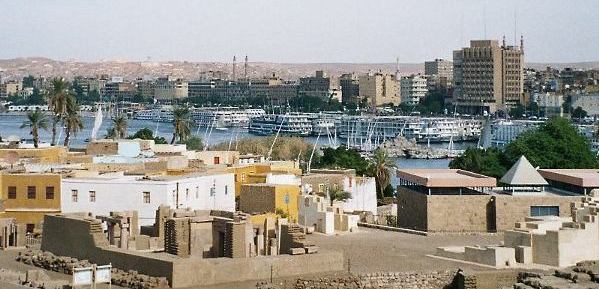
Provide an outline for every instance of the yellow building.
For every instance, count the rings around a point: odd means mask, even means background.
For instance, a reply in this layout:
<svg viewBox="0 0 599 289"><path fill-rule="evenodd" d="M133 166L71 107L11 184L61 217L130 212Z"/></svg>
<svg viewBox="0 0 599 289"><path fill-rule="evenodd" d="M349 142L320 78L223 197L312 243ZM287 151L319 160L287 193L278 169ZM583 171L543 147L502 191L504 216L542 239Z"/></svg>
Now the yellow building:
<svg viewBox="0 0 599 289"><path fill-rule="evenodd" d="M67 148L60 146L52 146L54 147L38 148L28 148L12 149L8 148L4 149L0 149L0 159L5 161L12 156L18 159L23 160L27 160L27 162L38 163L61 163L65 162L69 154Z"/></svg>
<svg viewBox="0 0 599 289"><path fill-rule="evenodd" d="M298 216L298 198L300 194L300 187L296 185L284 185L262 184L244 184L241 189L239 200L240 211L250 213L276 213L283 216L288 216L291 222L297 222Z"/></svg>
<svg viewBox="0 0 599 289"><path fill-rule="evenodd" d="M268 173L288 173L300 176L302 173L301 169L297 166L295 162L289 161L279 161L275 162L262 163L243 165L227 168L228 172L234 173L235 179L235 191L236 197L239 197L242 185L247 184L264 183Z"/></svg>
<svg viewBox="0 0 599 289"><path fill-rule="evenodd" d="M0 174L0 198L3 203L4 210L2 217L16 218L18 224L25 224L28 232L39 231L45 214L56 213L60 213L61 179L61 175L57 174L6 173Z"/></svg>

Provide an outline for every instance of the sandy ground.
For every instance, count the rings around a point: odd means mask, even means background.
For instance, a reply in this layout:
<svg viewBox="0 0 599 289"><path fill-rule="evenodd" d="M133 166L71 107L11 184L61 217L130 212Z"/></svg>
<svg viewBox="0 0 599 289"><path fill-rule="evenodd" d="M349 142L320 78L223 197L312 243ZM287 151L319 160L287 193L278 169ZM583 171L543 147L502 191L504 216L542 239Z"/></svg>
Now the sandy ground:
<svg viewBox="0 0 599 289"><path fill-rule="evenodd" d="M397 272L418 271L454 270L459 268L477 270L489 270L481 267L427 257L428 254L434 254L437 247L444 246L481 245L498 244L501 239L499 235L444 235L422 236L364 228L360 228L360 232L327 236L320 234L314 234L307 236L308 240L312 240L323 250L338 250L344 252L347 261L351 266L351 273L365 273L385 271ZM0 268L5 268L13 270L24 271L37 268L14 261L17 251L1 251L0 256ZM246 289L255 288L256 280L247 282L233 283L204 287L193 287L193 289ZM54 272L47 272L51 278L68 280L72 276ZM286 282L284 280L274 277L279 282ZM97 286L101 289L107 288L107 286ZM123 287L112 286L116 289Z"/></svg>

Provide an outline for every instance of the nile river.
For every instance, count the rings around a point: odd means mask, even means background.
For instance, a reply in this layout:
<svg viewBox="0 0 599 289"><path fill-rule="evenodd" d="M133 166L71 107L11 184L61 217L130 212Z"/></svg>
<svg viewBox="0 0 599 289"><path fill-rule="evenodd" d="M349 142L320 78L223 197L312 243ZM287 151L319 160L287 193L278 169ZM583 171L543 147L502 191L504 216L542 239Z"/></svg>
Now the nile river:
<svg viewBox="0 0 599 289"><path fill-rule="evenodd" d="M5 139L11 135L15 135L25 139L31 139L28 128L19 128L26 118L24 114L0 114L0 136ZM206 137L206 128L194 128L192 131L194 135L198 135L209 145L234 140L236 136L239 139L250 137L261 137L249 134L247 130L239 129L224 131L214 130L210 133L210 137ZM146 120L142 120L128 119L128 134L132 134L142 128L146 127L156 132L170 142L172 135L172 125L169 123L157 123ZM435 160L409 159L397 158L396 163L398 168L447 168L449 163L448 159ZM90 138L94 120L91 116L83 116L84 129L71 139L71 146L75 148L81 148L85 147L85 140ZM106 134L107 128L112 125L112 120L105 118L98 133L98 137L102 137ZM41 140L45 142L50 142L51 135L50 131L45 131L41 130ZM318 144L323 145L327 145L328 141L326 137L322 137L318 139ZM307 139L313 143L317 141L317 137L308 137ZM456 143L455 148L460 149L463 144ZM61 134L60 141L64 140L64 134ZM446 146L446 144L435 144L435 146Z"/></svg>

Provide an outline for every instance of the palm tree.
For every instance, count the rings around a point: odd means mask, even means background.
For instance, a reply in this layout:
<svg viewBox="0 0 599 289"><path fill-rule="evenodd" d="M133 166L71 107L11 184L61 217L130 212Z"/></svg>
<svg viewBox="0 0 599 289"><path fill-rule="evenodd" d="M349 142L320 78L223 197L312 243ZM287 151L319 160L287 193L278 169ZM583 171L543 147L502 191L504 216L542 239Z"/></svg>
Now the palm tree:
<svg viewBox="0 0 599 289"><path fill-rule="evenodd" d="M36 110L28 112L26 121L24 121L20 128L30 127L30 134L32 135L35 149L39 147L39 128L46 130L48 129L48 120L45 114L39 110Z"/></svg>
<svg viewBox="0 0 599 289"><path fill-rule="evenodd" d="M383 193L385 189L390 183L391 176L388 168L394 166L393 162L390 159L386 150L379 148L373 151L373 157L372 157L369 170L371 175L375 177L377 193L377 198L381 199L384 197Z"/></svg>
<svg viewBox="0 0 599 289"><path fill-rule="evenodd" d="M62 78L55 77L52 81L52 87L47 97L48 104L52 113L52 137L51 144L53 147L56 143L57 125L62 119L66 113L69 100L68 87L68 83Z"/></svg>
<svg viewBox="0 0 599 289"><path fill-rule="evenodd" d="M113 119L113 126L110 130L109 128L109 133L108 137L119 139L125 138L127 134L127 120L125 116L121 114L120 115Z"/></svg>
<svg viewBox="0 0 599 289"><path fill-rule="evenodd" d="M335 201L344 202L347 200L352 198L352 195L348 192L342 190L338 188L333 188L328 191L328 194L331 206L333 206L333 205Z"/></svg>
<svg viewBox="0 0 599 289"><path fill-rule="evenodd" d="M68 107L67 112L63 120L66 128L65 134L64 145L66 147L68 147L70 139L71 133L76 137L77 132L84 128L83 123L81 117L79 113L79 106L73 98Z"/></svg>
<svg viewBox="0 0 599 289"><path fill-rule="evenodd" d="M190 113L189 109L185 107L178 107L173 112L173 135L172 139L170 143L173 145L178 137L179 142L184 142L189 137L191 124Z"/></svg>

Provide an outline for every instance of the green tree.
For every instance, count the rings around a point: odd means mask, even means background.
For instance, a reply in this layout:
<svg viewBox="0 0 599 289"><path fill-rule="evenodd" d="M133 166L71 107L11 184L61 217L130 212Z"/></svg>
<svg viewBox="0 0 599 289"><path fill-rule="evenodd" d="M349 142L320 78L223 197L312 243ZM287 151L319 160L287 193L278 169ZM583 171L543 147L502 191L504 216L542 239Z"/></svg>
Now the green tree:
<svg viewBox="0 0 599 289"><path fill-rule="evenodd" d="M340 202L344 202L352 198L352 196L349 192L341 190L342 189L336 188L330 188L328 191L328 195L331 207L334 203L336 201Z"/></svg>
<svg viewBox="0 0 599 289"><path fill-rule="evenodd" d="M115 139L121 139L126 137L127 133L127 125L128 127L127 118L123 115L121 114L116 116L113 120L113 125L108 131L107 137Z"/></svg>
<svg viewBox="0 0 599 289"><path fill-rule="evenodd" d="M391 177L389 167L395 166L389 157L387 152L383 149L378 148L373 151L373 155L369 165L369 176L374 177L376 182L377 198L381 200L384 196L384 191L390 183Z"/></svg>
<svg viewBox="0 0 599 289"><path fill-rule="evenodd" d="M418 110L423 114L440 114L444 112L445 106L445 95L441 92L437 91L433 91L428 93L426 97L422 99L418 106Z"/></svg>
<svg viewBox="0 0 599 289"><path fill-rule="evenodd" d="M525 113L525 107L520 104L516 105L518 106L512 107L509 111L509 116L513 118L522 118Z"/></svg>
<svg viewBox="0 0 599 289"><path fill-rule="evenodd" d="M576 118L581 119L587 117L588 115L587 111L585 111L582 107L578 106L573 110L571 116L573 117L571 118Z"/></svg>
<svg viewBox="0 0 599 289"><path fill-rule="evenodd" d="M198 150L196 151L203 150L204 148L204 144L201 138L200 137L192 136L185 141L185 145L186 144L188 150Z"/></svg>
<svg viewBox="0 0 599 289"><path fill-rule="evenodd" d="M95 89L94 89L90 91L87 96L87 101L91 103L100 101L101 99L100 93Z"/></svg>
<svg viewBox="0 0 599 289"><path fill-rule="evenodd" d="M68 148L69 144L71 135L76 136L79 131L83 129L84 125L79 112L79 105L73 99L68 106L66 115L63 119L64 124L66 128L65 133L64 146Z"/></svg>
<svg viewBox="0 0 599 289"><path fill-rule="evenodd" d="M24 88L32 88L34 87L35 77L31 75L30 75L23 77L22 82L23 89Z"/></svg>
<svg viewBox="0 0 599 289"><path fill-rule="evenodd" d="M454 159L450 162L449 167L453 169L460 169L470 171L497 178L503 176L509 167L508 163L505 156L502 151L496 148L483 149L475 148L468 148L462 155Z"/></svg>
<svg viewBox="0 0 599 289"><path fill-rule="evenodd" d="M82 86L78 84L78 82L74 80L71 86L71 89L73 92L77 101L81 103L85 102L87 97Z"/></svg>
<svg viewBox="0 0 599 289"><path fill-rule="evenodd" d="M320 168L330 168L337 169L341 168L350 169L355 169L357 175L367 175L369 172L369 162L364 158L360 154L357 150L353 149L348 149L342 146L335 149L329 147L322 149L323 154L318 162L315 162L315 167Z"/></svg>
<svg viewBox="0 0 599 289"><path fill-rule="evenodd" d="M48 122L47 118L45 114L39 110L35 110L27 113L27 120L22 123L21 128L30 127L30 133L32 136L35 148L39 148L39 129L48 130Z"/></svg>
<svg viewBox="0 0 599 289"><path fill-rule="evenodd" d="M509 164L513 163L522 155L526 156L529 161L534 165L543 168L597 168L599 163L595 154L591 151L589 142L584 136L580 135L577 129L569 120L562 118L553 118L548 121L537 129L523 133L506 147L505 152L506 159Z"/></svg>
<svg viewBox="0 0 599 289"><path fill-rule="evenodd" d="M52 134L51 145L53 146L56 144L57 126L62 120L67 110L67 105L69 100L68 83L62 78L55 77L52 81L52 86L47 97L48 97L48 104L52 113Z"/></svg>
<svg viewBox="0 0 599 289"><path fill-rule="evenodd" d="M155 145L156 144L165 144L167 143L164 137L156 136L154 136L152 131L148 128L143 128L139 130L133 135L129 135L128 139L135 139L150 140L154 140Z"/></svg>
<svg viewBox="0 0 599 289"><path fill-rule="evenodd" d="M28 103L34 105L42 105L46 103L39 89L37 88L33 88L32 94L30 95L28 99Z"/></svg>
<svg viewBox="0 0 599 289"><path fill-rule="evenodd" d="M450 168L462 169L494 177L499 178L523 155L535 166L542 168L567 169L599 168L599 161L596 155L591 151L589 141L583 136L579 134L577 129L565 118L554 118L541 125L536 129L521 134L518 138L507 145L504 151L494 148L484 149L470 148L466 150L464 154L454 159L450 164Z"/></svg>
<svg viewBox="0 0 599 289"><path fill-rule="evenodd" d="M174 144L178 138L181 143L186 141L190 134L190 129L192 124L190 112L187 107L179 107L174 109L173 114L173 136L170 143Z"/></svg>

